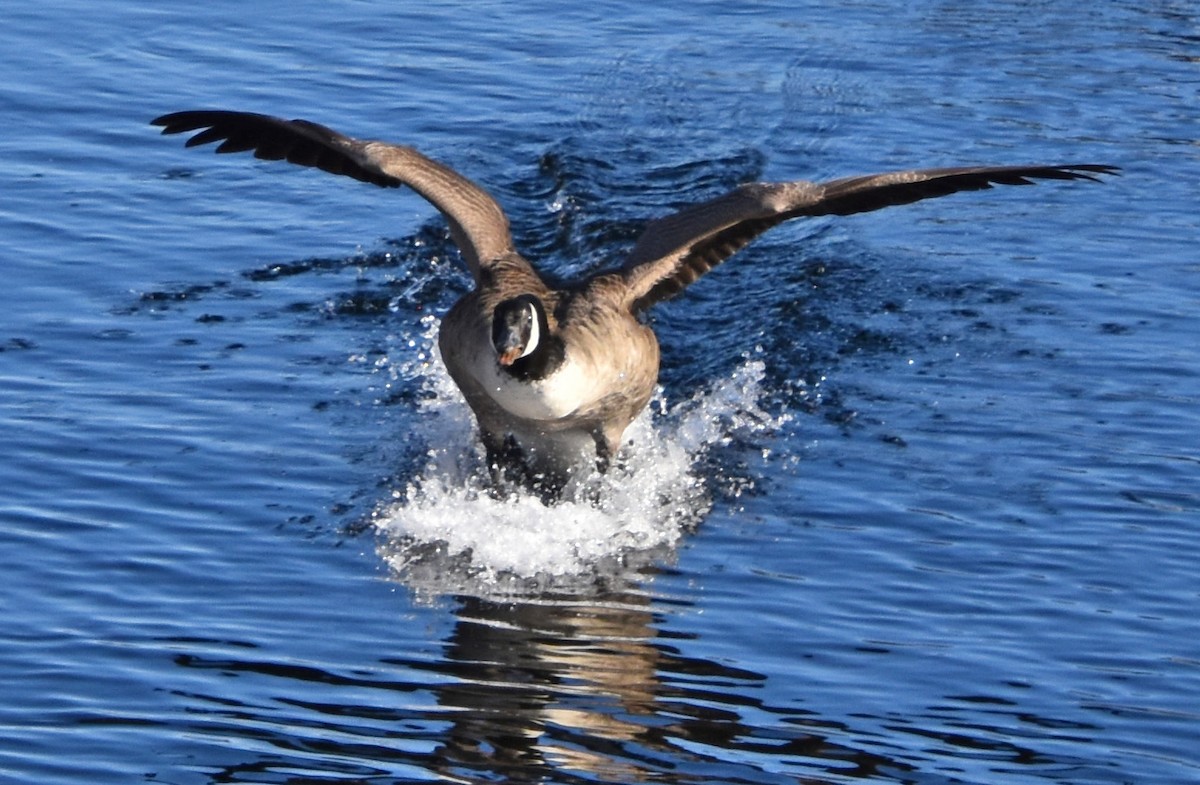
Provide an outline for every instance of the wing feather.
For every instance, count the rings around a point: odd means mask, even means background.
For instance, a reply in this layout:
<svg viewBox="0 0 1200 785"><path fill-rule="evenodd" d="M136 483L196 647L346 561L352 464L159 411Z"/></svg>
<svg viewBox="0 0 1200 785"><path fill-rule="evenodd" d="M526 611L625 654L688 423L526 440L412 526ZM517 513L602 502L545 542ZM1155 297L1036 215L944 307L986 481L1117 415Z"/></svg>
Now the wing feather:
<svg viewBox="0 0 1200 785"><path fill-rule="evenodd" d="M478 284L484 269L495 260L516 258L507 218L499 205L488 193L467 178L409 147L352 138L322 125L304 120L289 120L256 113L202 110L170 113L151 121L167 134L197 132L184 144L187 148L218 142L217 153L253 152L256 157L266 160L283 160L385 187L409 186L432 204L448 219L453 237Z"/></svg>
<svg viewBox="0 0 1200 785"><path fill-rule="evenodd" d="M826 182L749 183L708 202L690 207L648 224L620 271L626 286L625 303L637 312L676 294L772 227L796 217L860 213L965 191L989 189L995 185L1030 185L1039 179L1099 181L1098 175L1117 174L1118 168L1094 163L1052 166L961 167L904 171L844 178Z"/></svg>

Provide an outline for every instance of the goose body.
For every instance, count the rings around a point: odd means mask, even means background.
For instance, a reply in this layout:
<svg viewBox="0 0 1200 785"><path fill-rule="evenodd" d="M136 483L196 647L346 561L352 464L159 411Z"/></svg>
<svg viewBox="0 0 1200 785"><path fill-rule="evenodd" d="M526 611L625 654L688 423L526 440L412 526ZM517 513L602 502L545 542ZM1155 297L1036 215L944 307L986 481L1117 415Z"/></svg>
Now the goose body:
<svg viewBox="0 0 1200 785"><path fill-rule="evenodd" d="M659 360L658 344L653 332L626 309L607 307L605 291L589 288L576 292L542 292L547 326L538 328L538 349L506 366L498 362L491 317L504 294L475 291L456 303L442 321L438 348L451 376L474 411L490 463L532 484L557 487L579 466L597 458L603 466L618 449L623 431L648 403L656 385Z"/></svg>
<svg viewBox="0 0 1200 785"><path fill-rule="evenodd" d="M555 491L579 467L593 462L603 471L621 446L624 431L651 398L658 378L659 350L654 333L638 317L654 303L670 298L766 230L800 216L846 215L999 184L1026 185L1037 179L1097 180L1096 175L1116 173L1116 167L1092 164L944 168L884 173L825 182L752 183L648 224L624 264L559 289L552 288L514 248L505 213L490 195L465 177L409 147L355 139L315 123L251 113L208 110L171 113L151 121L167 134L194 132L187 147L220 141L217 153L252 151L258 158L289 161L385 187L410 186L444 214L476 286L443 317L438 347L448 370L475 415L493 474Z"/></svg>

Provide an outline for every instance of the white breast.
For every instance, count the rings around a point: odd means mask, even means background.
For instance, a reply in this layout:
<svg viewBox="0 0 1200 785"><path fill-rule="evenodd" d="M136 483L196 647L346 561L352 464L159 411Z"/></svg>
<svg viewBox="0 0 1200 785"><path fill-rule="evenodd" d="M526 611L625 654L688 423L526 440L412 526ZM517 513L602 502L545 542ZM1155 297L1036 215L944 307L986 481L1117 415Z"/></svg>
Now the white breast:
<svg viewBox="0 0 1200 785"><path fill-rule="evenodd" d="M492 353L481 357L477 356L475 366L476 376L495 402L511 414L527 419L546 421L564 418L595 402L599 397L599 388L585 366L568 355L556 372L542 380L527 382L513 377L500 370Z"/></svg>

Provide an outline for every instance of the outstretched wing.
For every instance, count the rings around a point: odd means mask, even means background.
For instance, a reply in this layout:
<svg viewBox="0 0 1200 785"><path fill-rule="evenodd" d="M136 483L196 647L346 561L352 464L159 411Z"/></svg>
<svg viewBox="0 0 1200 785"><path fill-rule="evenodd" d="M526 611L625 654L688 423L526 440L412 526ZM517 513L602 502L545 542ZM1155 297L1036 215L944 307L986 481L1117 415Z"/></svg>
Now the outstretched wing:
<svg viewBox="0 0 1200 785"><path fill-rule="evenodd" d="M962 191L987 189L995 185L1031 185L1035 179L1098 180L1095 175L1117 173L1117 167L1092 164L1051 166L962 167L906 171L844 178L826 182L750 183L717 198L649 223L620 271L627 288L626 302L635 312L673 296L767 230L783 222L800 216L841 215L870 211Z"/></svg>
<svg viewBox="0 0 1200 785"><path fill-rule="evenodd" d="M170 113L154 119L151 124L163 127L164 134L199 131L185 143L189 147L220 141L216 153L252 151L259 159L282 160L350 177L384 187L409 186L436 207L447 218L454 239L478 283L482 268L493 260L514 255L508 221L498 203L479 186L451 169L408 147L355 139L319 124L303 120L288 120L256 113L204 110Z"/></svg>

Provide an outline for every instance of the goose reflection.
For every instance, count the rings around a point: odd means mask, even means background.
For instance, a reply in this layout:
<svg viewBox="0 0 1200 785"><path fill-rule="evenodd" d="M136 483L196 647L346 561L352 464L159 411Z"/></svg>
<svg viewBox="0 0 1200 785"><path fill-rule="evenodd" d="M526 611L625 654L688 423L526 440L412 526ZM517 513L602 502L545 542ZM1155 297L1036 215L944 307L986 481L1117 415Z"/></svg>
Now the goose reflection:
<svg viewBox="0 0 1200 785"><path fill-rule="evenodd" d="M444 652L458 681L439 690L439 703L457 718L442 749L442 774L459 776L487 769L512 780L535 779L560 768L601 774L619 781L639 781L642 777L635 762L600 750L602 742L623 744L636 741L646 728L632 718L654 716L656 673L662 653L648 643L652 616L644 603L631 603L628 596L602 605L566 602L551 605L509 604L468 597L461 600L457 621Z"/></svg>
<svg viewBox="0 0 1200 785"><path fill-rule="evenodd" d="M690 653L706 647L700 636L672 631L671 602L636 589L586 597L545 597L522 601L463 597L456 601L454 622L434 660L407 655L381 659L369 666L335 669L266 659L253 644L191 639L185 645L208 653L178 654L178 666L220 675L219 680L193 675L208 688L174 694L187 705L170 729L176 737L202 741L203 749L187 751L189 769L208 771L212 783L275 782L372 783L438 780L465 783L589 782L694 784L727 783L830 783L870 777L888 781L925 781L929 759L921 752L932 738L1011 772L1048 765L1084 765L1029 746L1030 736L1011 732L1014 724L1033 722L1037 727L1067 727L1062 720L1039 717L1026 706L1012 705L1005 714L1002 700L979 696L951 699L925 714L908 717L857 715L852 726L794 706L771 705L763 697L770 687L763 675ZM973 702L986 701L998 717L981 716ZM789 693L803 692L803 684L788 682ZM946 717L957 712L961 719L946 726ZM205 767L206 755L222 762Z"/></svg>
<svg viewBox="0 0 1200 785"><path fill-rule="evenodd" d="M514 782L560 780L567 776L616 782L708 782L715 770L723 771L722 781L771 781L768 771L788 768L787 758L803 758L807 782L821 782L814 760L828 759L830 771L870 773L885 765L894 771L908 767L874 753L830 742L829 735L840 727L800 712L769 707L754 694L764 688L765 676L710 660L685 656L672 642L686 643L692 636L669 637L657 628L662 620L647 595L634 591L581 600L565 597L533 603L503 602L472 597L460 598L455 627L444 651L457 682L439 688L438 702L455 721L438 753L438 772L446 777L474 782L484 771ZM770 736L744 716L749 713L772 715ZM796 782L792 775L779 781Z"/></svg>

